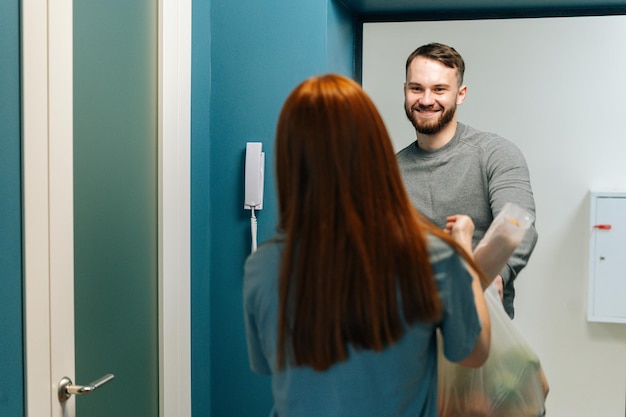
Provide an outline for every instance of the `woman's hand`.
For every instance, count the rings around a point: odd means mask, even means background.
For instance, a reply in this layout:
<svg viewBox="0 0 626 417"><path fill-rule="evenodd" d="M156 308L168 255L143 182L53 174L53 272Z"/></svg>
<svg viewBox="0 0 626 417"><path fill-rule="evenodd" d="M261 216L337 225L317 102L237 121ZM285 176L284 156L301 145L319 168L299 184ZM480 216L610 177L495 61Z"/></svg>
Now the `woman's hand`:
<svg viewBox="0 0 626 417"><path fill-rule="evenodd" d="M472 239L475 226L471 218L466 215L457 214L457 215L448 216L446 219L447 222L444 231L450 234L453 239L458 243L470 254L472 254Z"/></svg>

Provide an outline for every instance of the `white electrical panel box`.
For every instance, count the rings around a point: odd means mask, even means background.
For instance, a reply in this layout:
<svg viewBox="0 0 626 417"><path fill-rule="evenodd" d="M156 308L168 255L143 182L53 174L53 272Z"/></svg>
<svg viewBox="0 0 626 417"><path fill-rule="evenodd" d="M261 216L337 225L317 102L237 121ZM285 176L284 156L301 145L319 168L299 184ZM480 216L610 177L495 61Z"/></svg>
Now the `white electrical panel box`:
<svg viewBox="0 0 626 417"><path fill-rule="evenodd" d="M590 197L589 289L588 310L588 321L599 322L626 323L626 192L591 192Z"/></svg>

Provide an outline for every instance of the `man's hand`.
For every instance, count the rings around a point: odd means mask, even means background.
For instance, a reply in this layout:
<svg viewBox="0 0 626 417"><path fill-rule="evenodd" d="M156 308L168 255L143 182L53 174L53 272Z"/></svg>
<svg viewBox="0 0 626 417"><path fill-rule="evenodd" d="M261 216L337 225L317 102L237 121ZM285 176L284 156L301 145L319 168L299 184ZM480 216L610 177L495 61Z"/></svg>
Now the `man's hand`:
<svg viewBox="0 0 626 417"><path fill-rule="evenodd" d="M502 275L497 275L495 279L493 280L493 284L496 288L500 297L501 300L503 300L503 278L500 276Z"/></svg>

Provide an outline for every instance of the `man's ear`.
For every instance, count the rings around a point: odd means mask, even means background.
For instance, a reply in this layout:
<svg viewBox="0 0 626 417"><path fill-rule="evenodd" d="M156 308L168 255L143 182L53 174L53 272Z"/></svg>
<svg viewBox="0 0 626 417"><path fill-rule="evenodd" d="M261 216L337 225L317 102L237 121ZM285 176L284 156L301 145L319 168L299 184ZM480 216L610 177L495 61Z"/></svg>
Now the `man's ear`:
<svg viewBox="0 0 626 417"><path fill-rule="evenodd" d="M467 87L466 85L462 85L459 89L457 96L457 99L456 103L457 105L461 105L464 101L467 93Z"/></svg>

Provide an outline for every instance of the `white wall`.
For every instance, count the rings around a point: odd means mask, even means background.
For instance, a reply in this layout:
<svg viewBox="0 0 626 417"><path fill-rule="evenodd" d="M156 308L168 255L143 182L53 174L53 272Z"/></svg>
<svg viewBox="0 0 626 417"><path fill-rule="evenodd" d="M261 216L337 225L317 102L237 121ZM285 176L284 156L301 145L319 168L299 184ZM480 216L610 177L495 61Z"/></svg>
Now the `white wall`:
<svg viewBox="0 0 626 417"><path fill-rule="evenodd" d="M547 407L549 417L622 417L626 413L626 324L591 323L586 320L587 306L589 227L589 190L626 190L626 136L624 125L626 114L626 16L389 23L368 23L364 25L363 45L363 86L378 105L398 150L414 140L415 134L402 109L405 58L419 45L434 41L450 44L462 54L466 62L466 82L469 94L459 111L459 120L480 129L498 133L516 143L526 155L536 200L539 240L532 258L517 280L516 315L514 322L540 357L551 386Z"/></svg>

